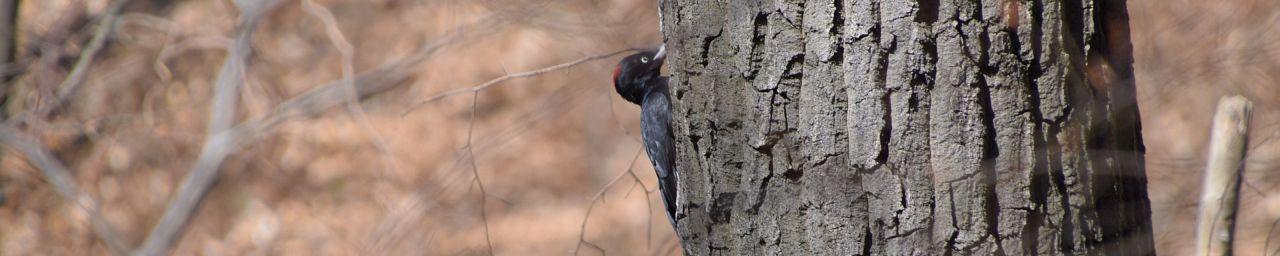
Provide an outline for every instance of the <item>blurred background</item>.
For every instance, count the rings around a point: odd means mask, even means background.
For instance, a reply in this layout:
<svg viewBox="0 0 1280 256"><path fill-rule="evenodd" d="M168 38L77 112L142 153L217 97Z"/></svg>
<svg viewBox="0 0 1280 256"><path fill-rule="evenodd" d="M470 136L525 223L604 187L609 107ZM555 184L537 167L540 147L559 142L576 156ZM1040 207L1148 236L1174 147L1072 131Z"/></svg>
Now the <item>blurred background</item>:
<svg viewBox="0 0 1280 256"><path fill-rule="evenodd" d="M1195 222L1212 119L1219 97L1236 94L1245 96L1253 102L1254 110L1250 126L1237 223L1234 253L1238 255L1275 255L1280 248L1280 231L1272 230L1280 216L1280 177L1275 171L1280 169L1280 145L1276 141L1280 133L1280 0L1235 0L1213 1L1179 0L1129 0L1132 36L1136 61L1135 71L1146 152L1149 195L1151 200L1154 236L1158 252L1163 255L1192 255L1195 248Z"/></svg>
<svg viewBox="0 0 1280 256"><path fill-rule="evenodd" d="M651 0L576 0L544 1L494 0L313 0L331 12L338 28L352 47L351 65L358 74L403 59L456 31L485 31L469 39L445 45L420 63L409 65L412 77L359 103L359 108L336 107L317 115L291 119L270 136L241 150L223 163L220 179L175 247L175 254L289 254L294 255L405 254L452 255L488 254L489 246L501 255L564 255L580 248L584 254L675 254L673 236L657 199L652 171L638 141L638 107L617 99L609 79L620 50L654 47L660 42L655 2ZM56 116L38 125L38 138L72 170L79 185L101 203L104 215L128 241L142 241L202 149L210 107L211 87L234 36L238 12L230 0L134 0L122 10L117 28L87 74L81 89ZM1268 249L1280 249L1280 240L1265 248L1272 222L1280 218L1280 187L1272 170L1280 166L1277 144L1280 96L1280 2L1268 0L1136 0L1129 3L1156 241L1161 254L1189 254L1210 119L1219 96L1243 93L1255 102L1236 253L1261 256ZM323 19L304 8L303 1L288 0L266 15L254 39L237 110L239 121L271 114L280 103L343 77L344 57ZM23 156L0 146L0 255L76 255L108 253L107 247L95 237L83 212L62 198ZM16 62L25 68L11 81L20 100L4 111L13 115L52 96L96 31L95 19L106 14L111 2L103 0L22 1ZM474 93L444 94L508 75L570 62L579 64L529 77L513 77Z"/></svg>

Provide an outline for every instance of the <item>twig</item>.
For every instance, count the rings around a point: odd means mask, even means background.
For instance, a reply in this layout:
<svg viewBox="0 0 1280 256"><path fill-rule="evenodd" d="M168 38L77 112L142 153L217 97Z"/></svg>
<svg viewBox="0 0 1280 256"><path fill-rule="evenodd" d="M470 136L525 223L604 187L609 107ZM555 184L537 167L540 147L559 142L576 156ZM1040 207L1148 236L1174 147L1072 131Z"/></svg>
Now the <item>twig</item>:
<svg viewBox="0 0 1280 256"><path fill-rule="evenodd" d="M1280 218L1273 221L1266 235L1266 239L1264 240L1263 253L1262 255L1265 256L1275 255L1276 253L1270 249L1270 244L1272 239L1272 235L1276 228L1280 226Z"/></svg>
<svg viewBox="0 0 1280 256"><path fill-rule="evenodd" d="M604 249L586 240L585 235L587 222L597 202L602 201L606 192L619 181L628 176L632 177L634 182L639 183L641 182L634 173L634 166L643 150L643 147L634 154L633 158L629 163L626 171L620 173L608 183L603 186L592 198L580 224L580 229L579 240L573 251L573 255L578 255L581 249L584 245L590 247L599 251L604 252ZM648 200L646 200L646 204L648 204Z"/></svg>
<svg viewBox="0 0 1280 256"><path fill-rule="evenodd" d="M420 201L391 210L382 220L373 236L367 241L371 246L365 250L370 253L385 253L403 241L408 232L416 232L418 226L405 225L404 223L417 223L422 221L424 214L435 209L436 201L450 201L469 189L476 189L473 170L469 170L473 158L468 151L478 155L490 149L495 148L537 125L535 121L546 119L570 108L567 104L578 101L572 101L574 85L565 85L543 99L535 110L522 115L510 128L491 135L476 136L472 141L470 148L464 146L459 149L460 152L451 167L431 172L431 176L425 179L437 185L421 185L411 196ZM502 198L492 194L486 195L493 199L503 200ZM416 246L429 246L421 243ZM430 235L435 233L429 230Z"/></svg>
<svg viewBox="0 0 1280 256"><path fill-rule="evenodd" d="M96 32L89 43L81 53L77 61L67 76L59 86L56 96L55 101L39 109L38 116L42 117L60 108L79 87L83 82L84 78L96 55L106 45L106 40L115 29L119 14L122 10L129 0L118 0L109 6L104 15L99 22Z"/></svg>
<svg viewBox="0 0 1280 256"><path fill-rule="evenodd" d="M631 49L627 49L599 55L585 57L572 61L536 70L504 75L481 84L475 86L450 90L428 98L415 104L415 105L401 115L402 117L428 103L464 93L475 93L486 89L490 87L512 79L533 77L546 73L569 68L588 62L608 58L625 52L634 51Z"/></svg>
<svg viewBox="0 0 1280 256"><path fill-rule="evenodd" d="M242 14L236 38L231 46L226 59L215 81L206 140L200 155L196 162L179 187L177 195L173 198L160 220L152 230L142 245L134 254L147 256L163 254L181 235L180 231L184 227L210 187L214 182L223 159L234 151L232 143L235 139L231 133L226 133L234 121L239 88L243 81L247 59L252 49L251 43L252 37L263 14L274 5L275 0L266 0L265 3L260 2L250 3L236 2Z"/></svg>
<svg viewBox="0 0 1280 256"><path fill-rule="evenodd" d="M219 49L226 50L227 46L232 44L232 39L221 36L201 36L199 37L194 37L171 43L167 43L160 51L152 64L155 71L162 81L168 81L172 79L172 73L166 63L168 60L187 51L195 49Z"/></svg>
<svg viewBox="0 0 1280 256"><path fill-rule="evenodd" d="M613 95L613 91L605 90L605 96L609 103L610 115L616 125L622 130L625 135L633 140L638 143L643 143L641 139L631 132L619 119L614 106Z"/></svg>
<svg viewBox="0 0 1280 256"><path fill-rule="evenodd" d="M486 88L511 79L536 76L557 70L569 68L589 61L606 58L630 50L621 50L603 55L585 57L574 61L561 64L537 70L505 75L480 85L468 88L455 89L419 103L419 104L404 113L407 114L422 104L454 95L468 92L472 94L470 116L468 124L467 140L465 147L468 153L467 158L472 169L474 180L481 192L481 214L485 235L486 243L490 255L494 254L493 244L487 218L487 200L489 195L485 189L476 162L476 154L474 148L473 138L475 121L475 115L478 111L477 106L479 93ZM580 238L579 249L583 243L598 249L600 248ZM628 166L628 173L632 173L632 177L640 182ZM590 207L587 214L590 215ZM583 224L585 229L585 217ZM639 151L636 156L638 160ZM635 158L631 163L634 164ZM575 255L577 250L575 247Z"/></svg>
<svg viewBox="0 0 1280 256"><path fill-rule="evenodd" d="M602 55L592 56L561 64L537 70L505 75L476 86L452 90L419 103L404 112L402 117L422 106L430 102L451 96L468 92L472 93L471 106L466 145L467 154L466 158L469 162L473 173L473 181L480 190L481 196L480 204L482 223L484 229L486 245L490 256L495 253L487 217L487 200L489 196L484 187L477 165L473 139L475 119L477 108L479 92L489 87L511 79L531 77L562 69L566 69L594 60L602 59L625 52L630 50L620 50L615 52ZM599 247L587 242L586 244L599 249Z"/></svg>
<svg viewBox="0 0 1280 256"><path fill-rule="evenodd" d="M153 62L152 68L162 82L168 82L173 76L166 63L169 59L190 50L197 49L214 49L227 50L234 40L221 35L185 35L184 31L172 21L165 18L143 13L131 13L121 15L119 23L120 28L130 25L136 25L149 28L163 33L166 37L160 43L162 47ZM179 41L179 37L190 37Z"/></svg>
<svg viewBox="0 0 1280 256"><path fill-rule="evenodd" d="M478 92L474 92L473 94L467 134L467 141L465 147L468 153L468 157L473 174L473 179L477 186L480 190L481 196L480 204L482 221L484 229L486 243L489 255L494 255L495 253L487 218L487 202L488 194L483 184L477 165L475 152L473 148L473 139L475 119L475 115L478 110L476 107L478 100Z"/></svg>
<svg viewBox="0 0 1280 256"><path fill-rule="evenodd" d="M355 70L354 65L354 59L355 51L353 46L346 38L339 27L335 17L329 9L310 0L303 0L302 4L304 10L322 21L332 44L342 56L342 83L346 93L345 101L346 109L366 132L370 135L374 145L378 150L383 161L385 170L391 170L394 166L390 146L387 145L386 140L372 125L365 110L358 103L358 97L354 83Z"/></svg>
<svg viewBox="0 0 1280 256"><path fill-rule="evenodd" d="M176 214L174 218L188 219L196 203L204 196L217 173L217 168L213 168L232 152L259 140L266 134L272 132L280 124L296 118L314 115L342 103L345 95L342 82L336 81L325 84L281 104L268 114L244 122L223 132L210 137L196 163L197 167L205 166L210 169L196 169L191 171L173 202L185 202L181 208L172 203L164 215ZM488 31L493 19L486 19L469 26L452 32L440 39L423 46L420 50L404 59L385 64L367 73L356 77L354 81L358 94L361 98L388 90L410 76L412 67L420 63L443 47ZM165 228L175 230L167 232L174 234L183 225L170 225ZM166 243L171 244L174 238L166 238ZM158 235L153 231L148 240ZM147 250L163 250L164 246L159 248ZM191 186L187 186L188 181L192 181ZM154 253L159 251L146 251Z"/></svg>
<svg viewBox="0 0 1280 256"><path fill-rule="evenodd" d="M504 75L475 86L450 90L429 98L418 103L403 113L402 117L428 103L464 93L472 93L471 116L469 121L467 141L465 147L468 152L465 160L469 161L473 174L473 182L480 188L481 196L481 215L485 231L486 245L491 255L494 253L492 239L487 220L487 207L486 203L489 196L485 189L476 165L476 158L473 138L477 98L480 92L491 87L512 79L533 77L552 72L573 67L591 61L603 59L634 50L626 49L604 54L585 57L572 61L530 71ZM586 220L597 201L603 201L602 194L598 193L596 198L592 200L592 204L589 208L582 224L583 232L580 236L579 244L574 251L576 255L578 250L584 245L603 251L600 247L585 240L585 230ZM624 176L629 173L636 183L640 183L638 176L637 177L629 166L628 171L621 174L599 192L602 193ZM639 150L636 155L637 160L639 155Z"/></svg>
<svg viewBox="0 0 1280 256"><path fill-rule="evenodd" d="M0 142L16 149L26 155L29 162L39 169L62 197L76 205L87 213L96 235L105 242L115 255L123 255L128 249L126 243L106 219L103 215L97 202L81 190L70 173L69 169L62 164L43 146L34 138L7 124L0 122Z"/></svg>
<svg viewBox="0 0 1280 256"><path fill-rule="evenodd" d="M1210 153L1204 176L1204 183L1200 200L1199 221L1197 233L1197 255L1230 255L1238 197L1241 172L1247 147L1247 129L1252 109L1252 102L1241 96L1231 96L1220 99L1214 121L1210 145Z"/></svg>

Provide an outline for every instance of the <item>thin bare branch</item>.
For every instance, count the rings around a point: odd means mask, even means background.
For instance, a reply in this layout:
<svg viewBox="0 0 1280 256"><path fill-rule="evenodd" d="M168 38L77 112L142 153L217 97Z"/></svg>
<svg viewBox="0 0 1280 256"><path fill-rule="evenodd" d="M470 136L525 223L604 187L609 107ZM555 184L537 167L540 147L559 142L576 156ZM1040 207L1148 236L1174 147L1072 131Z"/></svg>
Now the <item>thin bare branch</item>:
<svg viewBox="0 0 1280 256"><path fill-rule="evenodd" d="M488 194L485 188L478 169L475 152L472 145L473 139L475 119L475 115L478 110L477 105L479 93L475 91L473 94L467 134L466 148L468 153L468 157L473 174L474 181L480 190L481 198L480 204L482 221L484 229L486 243L489 255L495 254L487 217L487 202Z"/></svg>
<svg viewBox="0 0 1280 256"><path fill-rule="evenodd" d="M1252 103L1243 96L1222 97L1219 102L1211 135L1209 161L1205 169L1204 180L1200 200L1196 255L1230 255L1237 207L1241 172L1244 168L1244 162L1247 146L1247 129L1252 109Z"/></svg>
<svg viewBox="0 0 1280 256"><path fill-rule="evenodd" d="M204 147L193 169L179 188L179 194L173 199L175 203L182 202L182 205L172 204L166 210L165 217L174 214L175 219L168 222L162 217L162 223L176 223L176 218L182 218L183 223L167 225L165 231L174 235L190 215L199 201L207 192L217 173L217 165L230 154L259 140L283 123L296 118L311 116L343 103L345 92L341 81L335 81L320 86L281 104L268 114L244 122L220 133L211 135ZM494 28L492 19L487 18L451 32L439 39L426 44L415 53L404 59L387 63L365 74L356 77L354 81L358 95L362 98L388 90L409 77L414 67L445 46L479 35L484 34ZM175 238L155 238L169 241L153 242L153 247L144 247L147 251L139 251L141 255L155 255L172 243ZM148 240L158 236L154 229Z"/></svg>
<svg viewBox="0 0 1280 256"><path fill-rule="evenodd" d="M629 163L626 171L620 173L608 183L601 187L589 202L589 205L580 224L580 229L579 240L573 251L573 255L578 255L581 249L584 245L595 249L604 253L604 249L586 240L585 235L587 222L597 202L602 201L606 192L624 177L631 176L634 182L639 183L641 182L634 173L634 166L644 148L640 148L634 155L633 158ZM647 199L645 204L648 204Z"/></svg>
<svg viewBox="0 0 1280 256"><path fill-rule="evenodd" d="M486 213L487 209L486 203L489 196L485 189L476 165L475 144L471 137L474 131L474 114L479 92L513 79L533 77L560 70L571 68L584 63L607 58L634 50L626 49L604 54L584 57L576 60L555 65L535 70L504 75L475 86L450 90L429 98L416 104L404 113L402 117L428 103L465 93L472 93L472 118L469 122L467 142L465 149L469 151L463 160L468 161L473 173L473 181L481 189L481 212L486 238L486 244L490 252L493 253L492 238L488 226ZM585 240L585 223L596 202L601 202L605 199L599 193L596 198L592 200L592 206L590 206L582 224L584 233L580 234L579 245L574 249L575 255L581 247L585 246L602 250L601 248ZM628 166L628 171L621 174L600 191L602 193L623 177L629 175L636 183L640 183L638 176ZM626 131L625 127L618 123ZM639 151L636 156L638 160ZM634 164L635 159L631 162ZM649 191L646 187L644 190Z"/></svg>
<svg viewBox="0 0 1280 256"><path fill-rule="evenodd" d="M153 63L153 69L156 74L161 80L166 82L171 80L173 75L168 66L167 61L172 58L188 51L198 49L225 49L233 43L232 39L221 36L204 36L185 39L174 43L166 42L157 55Z"/></svg>
<svg viewBox="0 0 1280 256"><path fill-rule="evenodd" d="M468 124L468 134L466 143L463 148L467 151L459 161L466 166L471 167L472 176L470 181L479 188L481 193L481 216L485 232L486 246L491 254L494 252L492 238L487 218L487 202L489 198L494 196L488 194L478 169L476 161L476 148L480 146L474 140L474 129L475 125L474 114L478 111L475 107L478 103L477 98L480 92L487 88L511 79L532 77L576 66L594 60L606 58L632 50L620 50L615 52L601 55L585 57L577 60L548 67L537 70L505 75L473 87L450 91L443 95L434 97L430 100L421 102L405 112L407 114L423 104L450 96L466 93L471 93L471 118ZM399 226L390 224L409 222L401 218L412 218L412 216L402 217L396 216L388 217L378 228L380 235L371 239L372 248L386 248L396 242L385 239L394 237L399 233L403 231ZM415 192L417 198L432 198L431 194L440 193L445 193L450 190L446 188L437 188L437 190ZM437 177L432 180L453 180L457 178L456 172L445 172L446 177ZM431 205L420 205L423 211ZM498 136L489 140L499 139L503 136Z"/></svg>
<svg viewBox="0 0 1280 256"><path fill-rule="evenodd" d="M84 79L98 52L105 46L107 39L115 30L120 13L129 0L118 0L110 5L100 20L96 32L88 44L81 53L77 61L67 76L59 86L56 96L55 101L41 108L37 115L42 117L60 108L79 87L83 83Z"/></svg>
<svg viewBox="0 0 1280 256"><path fill-rule="evenodd" d="M607 58L630 50L620 50L610 53L601 55L591 56L541 69L513 74L508 74L477 86L452 90L431 98L420 103L403 114L407 114L423 104L450 96L468 92L472 94L470 117L468 123L467 141L465 147L468 152L467 157L472 168L474 180L481 192L481 215L485 233L486 243L490 255L494 254L493 244L487 217L487 200L489 195L485 189L476 162L476 156L473 138L475 122L475 113L477 113L478 96L481 91L489 87L511 79L533 77L558 70L565 69L594 60ZM574 252L584 244L593 248L601 249L597 246L580 238L579 245ZM585 216L583 224L585 234ZM603 201L603 196L597 198ZM628 173L632 172L628 166ZM607 190L608 186L600 192ZM587 214L589 218L590 207ZM638 160L639 151L636 156ZM637 177L632 173L633 178ZM631 162L634 164L635 158ZM635 182L639 182L638 177Z"/></svg>
<svg viewBox="0 0 1280 256"><path fill-rule="evenodd" d="M172 75L166 62L172 58L188 51L210 49L227 50L234 40L223 35L207 35L203 34L187 35L181 26L177 26L174 21L161 17L144 13L129 13L120 15L119 27L126 27L133 25L147 28L164 34L164 39L160 42L161 48L153 62L152 67L155 73L163 82L171 81ZM188 38L180 40L183 36ZM127 35L122 30L121 34Z"/></svg>
<svg viewBox="0 0 1280 256"><path fill-rule="evenodd" d="M389 62L355 77L353 81L359 99L389 90L411 76L418 65L446 46L472 39L478 35L484 35L497 27L494 19L487 18L456 29L438 39L426 44L416 52L403 59ZM260 139L261 136L273 131L280 124L296 118L312 116L343 103L345 98L344 85L342 81L331 81L294 98L282 103L268 114L247 121L227 131L236 134L234 148L241 148Z"/></svg>
<svg viewBox="0 0 1280 256"><path fill-rule="evenodd" d="M329 9L310 0L303 0L302 4L304 10L322 21L332 44L342 56L342 83L345 90L345 105L347 110L359 124L370 136L384 163L384 169L390 171L394 166L390 146L387 145L386 140L372 125L366 112L358 102L358 97L354 82L355 71L354 64L355 48L346 38L339 27L335 17Z"/></svg>
<svg viewBox="0 0 1280 256"><path fill-rule="evenodd" d="M614 121L615 124L622 130L625 135L633 140L638 143L642 143L642 140L634 134L617 118L618 116L614 107L614 103L613 96L614 92L610 90L605 90L605 96L609 103L610 112L610 116Z"/></svg>
<svg viewBox="0 0 1280 256"><path fill-rule="evenodd" d="M215 81L206 139L200 156L179 187L178 193L171 201L166 210L135 255L162 255L181 236L181 232L209 188L214 182L223 159L234 151L232 143L235 139L232 133L225 133L233 125L240 85L244 82L245 64L252 49L251 43L252 37L263 14L275 5L274 0L268 0L260 2L248 3L236 2L242 13L234 41Z"/></svg>
<svg viewBox="0 0 1280 256"><path fill-rule="evenodd" d="M115 255L122 255L128 251L128 247L123 239L104 217L97 202L86 193L80 189L71 174L70 170L53 156L51 152L39 143L36 139L5 123L0 123L0 142L16 149L26 155L29 162L41 171L46 178L54 187L60 196L76 205L88 214L93 229L97 236L105 242Z"/></svg>
<svg viewBox="0 0 1280 256"><path fill-rule="evenodd" d="M564 85L548 95L531 111L522 115L512 126L489 135L477 136L471 141L471 147L460 147L460 152L451 167L430 172L430 177L426 179L435 185L422 184L413 194L415 202L403 204L404 207L394 207L382 220L373 236L369 238L367 252L372 253L389 251L394 247L402 243L411 232L419 232L418 226L405 225L404 223L423 223L425 214L436 209L437 201L448 201L476 187L473 170L463 170L471 167L472 157L468 152L473 152L478 155L495 148L501 148L504 143L538 125L536 120L544 120L564 112L571 108L575 95L586 94L583 86ZM491 199L503 200L500 196L488 194ZM428 230L429 235L435 233ZM415 246L430 246L421 244Z"/></svg>
<svg viewBox="0 0 1280 256"><path fill-rule="evenodd" d="M1263 253L1260 255L1267 256L1276 255L1276 251L1271 250L1270 246L1272 239L1272 235L1275 231L1277 227L1280 227L1280 218L1273 221L1266 235L1263 246ZM1264 201L1266 200L1264 195ZM1280 248L1276 249L1280 251Z"/></svg>
<svg viewBox="0 0 1280 256"><path fill-rule="evenodd" d="M538 76L543 74L573 67L584 63L607 58L623 53L633 51L632 49L626 49L599 55L585 57L572 61L555 65L541 69L504 75L475 86L450 90L428 98L415 104L414 106L404 112L402 116L406 115L426 104L463 93L475 93L509 80L520 78L526 78Z"/></svg>

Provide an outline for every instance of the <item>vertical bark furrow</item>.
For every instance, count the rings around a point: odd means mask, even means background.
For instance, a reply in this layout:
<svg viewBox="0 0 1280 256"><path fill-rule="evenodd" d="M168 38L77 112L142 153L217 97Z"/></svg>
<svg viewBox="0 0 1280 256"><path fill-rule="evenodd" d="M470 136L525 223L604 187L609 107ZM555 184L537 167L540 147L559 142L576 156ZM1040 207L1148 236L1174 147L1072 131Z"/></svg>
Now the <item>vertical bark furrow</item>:
<svg viewBox="0 0 1280 256"><path fill-rule="evenodd" d="M1105 156L1093 142L1092 136L1096 120L1103 117L1098 106L1092 106L1099 102L1084 78L1084 70L1085 49L1089 20L1087 13L1090 6L1088 0L1058 2L1059 10L1061 14L1060 47L1053 49L1066 59L1060 81L1067 106L1073 106L1065 112L1066 116L1060 125L1063 162L1062 174L1068 194L1064 195L1069 202L1070 207L1068 217L1073 225L1065 227L1073 232L1071 247L1074 251L1091 251L1098 242L1102 240L1102 231L1099 225L1099 217L1095 207L1099 195L1095 190L1095 180L1103 169L1096 165Z"/></svg>
<svg viewBox="0 0 1280 256"><path fill-rule="evenodd" d="M767 15L761 8L764 3L760 1L734 1L729 3L730 20L725 33L730 38L731 50L741 52L727 57L733 59L735 80L739 83L721 90L734 91L739 95L734 100L748 102L742 106L744 114L735 119L723 123L726 129L735 130L735 139L741 140L745 137L754 137L756 124L770 122L766 119L757 118L763 113L773 114L757 108L772 108L772 102L765 104L755 104L750 101L760 101L760 96L754 86L758 81L755 76L760 70L766 51L766 39L770 37ZM729 246L729 250L716 253L714 255L737 255L754 251L761 251L764 241L751 232L758 228L751 215L758 214L763 198L768 195L767 184L771 179L771 171L761 180L759 169L771 170L771 156L762 163L755 157L756 153L750 149L757 143L744 141L744 143L718 148L731 158L735 167L723 170L734 173L718 181L715 186L725 191L735 191L735 197L724 199L730 202L724 210L733 212L726 218L734 225L715 230L718 234L712 238L714 244ZM723 92L707 92L714 95ZM746 182L754 180L754 184Z"/></svg>
<svg viewBox="0 0 1280 256"><path fill-rule="evenodd" d="M1080 175L1086 195L1085 205L1090 209L1111 212L1125 212L1111 204L1117 199L1108 197L1123 196L1116 194L1112 186L1120 177L1115 176L1122 171L1114 166L1116 153L1113 143L1107 141L1112 133L1109 122L1113 121L1112 114L1107 106L1111 103L1105 87L1108 83L1093 80L1098 74L1094 68L1100 61L1097 51L1095 22L1094 18L1097 13L1095 2L1091 0L1081 0L1079 17L1072 17L1071 24L1080 26L1073 40L1077 42L1077 46L1069 49L1077 54L1073 55L1073 68L1076 85L1072 88L1079 97L1072 99L1085 105L1075 123L1083 124L1079 127L1080 136L1086 157L1080 158L1079 164L1087 173ZM1104 243L1115 237L1108 227L1122 218L1103 218L1095 211L1081 212L1086 233L1085 247L1105 252L1118 253L1125 245L1118 243Z"/></svg>
<svg viewBox="0 0 1280 256"><path fill-rule="evenodd" d="M992 184L988 182L992 173L984 171L983 162L988 146L986 140L990 136L984 114L989 110L989 96L980 75L979 56L983 54L980 39L983 33L981 21L972 19L980 13L978 2L963 0L945 0L940 3L938 16L932 32L936 35L938 56L936 70L935 85L930 93L929 128L930 171L933 177L934 196L937 200L933 227L933 244L945 251L952 251L960 255L989 254L995 252L995 241L990 229L988 210L992 207L989 196Z"/></svg>
<svg viewBox="0 0 1280 256"><path fill-rule="evenodd" d="M919 3L912 1L888 1L881 4L881 47L888 51L888 61L885 80L889 101L890 121L889 150L885 167L873 171L870 178L879 181L866 189L875 197L870 203L873 225L883 225L872 229L882 230L885 248L881 251L891 254L911 254L926 253L933 247L931 226L934 219L934 197L933 178L929 170L929 127L930 91L933 81L936 52L931 31L932 24L917 22L917 18L922 15Z"/></svg>
<svg viewBox="0 0 1280 256"><path fill-rule="evenodd" d="M800 121L799 100L804 54L803 7L797 0L776 2L730 2L731 23L752 26L729 26L729 38L743 37L737 34L750 34L750 45L734 42L734 51L743 50L762 53L760 57L738 57L732 74L740 74L742 83L734 87L707 93L724 95L730 92L736 93L737 104L721 103L725 105L742 104L734 110L718 109L725 112L742 111L748 113L731 120L718 120L726 131L734 131L738 136L733 136L746 144L726 144L719 148L735 165L734 173L718 180L712 186L721 190L738 192L733 200L732 214L727 219L734 225L723 230L713 229L718 235L712 238L712 244L723 244L731 247L726 254L741 254L747 252L778 254L782 252L804 252L804 223L798 200L787 200L800 196L798 177L803 177L798 146L802 139L796 131Z"/></svg>
<svg viewBox="0 0 1280 256"><path fill-rule="evenodd" d="M716 123L741 119L749 115L749 104L741 103L738 91L748 80L722 74L726 67L722 58L716 54L717 44L726 24L735 24L717 13L726 7L715 3L696 3L672 1L663 1L662 9L676 15L666 15L662 29L680 37L666 37L671 56L682 56L666 60L670 66L688 68L672 69L671 89L676 97L673 101L673 111L683 120L672 125L679 133L677 154L689 156L675 159L679 171L677 221L681 238L688 253L703 255L728 252L732 225L725 216L732 215L737 191L730 186L717 186L718 182L736 174L734 167L741 170L742 166L733 164L736 155L718 149L743 144L738 139L740 132L734 129L726 129ZM726 110L725 112L703 111L708 109ZM727 92L720 96L716 92Z"/></svg>
<svg viewBox="0 0 1280 256"><path fill-rule="evenodd" d="M1100 212L1120 212L1127 213L1117 218L1102 218L1100 222L1103 238L1101 242L1103 251L1110 253L1136 255L1153 254L1152 247L1150 218L1141 216L1151 216L1146 193L1145 168L1141 155L1144 149L1141 139L1141 133L1132 68L1132 47L1129 40L1128 18L1125 3L1121 1L1098 1L1092 3L1089 14L1091 26L1088 34L1090 47L1086 57L1086 80L1101 96L1097 108L1104 112L1103 120L1097 120L1099 128L1090 138L1094 144L1108 150L1101 152L1108 161L1096 161L1104 164L1097 181L1094 186L1100 195L1094 207Z"/></svg>
<svg viewBox="0 0 1280 256"><path fill-rule="evenodd" d="M842 0L848 3L846 21L848 25L844 27L845 63L842 72L847 89L848 113L849 159L851 166L856 170L867 171L884 162L881 158L887 158L888 146L887 136L888 122L888 107L884 85L887 60L887 51L880 47L881 33L879 0ZM865 131L878 131L873 133Z"/></svg>
<svg viewBox="0 0 1280 256"><path fill-rule="evenodd" d="M744 7L734 4L715 3L711 8L719 8L715 10L704 10L689 15L708 16L702 19L718 19L704 21L692 26L717 29L713 31L704 31L697 40L704 52L710 52L710 59L700 59L709 73L698 77L705 79L714 85L691 83L690 86L701 86L697 93L711 99L711 113L707 118L710 143L710 156L705 160L710 169L704 174L709 178L703 185L709 198L702 204L710 207L706 211L710 212L711 222L707 228L706 247L700 248L695 246L692 250L706 250L711 255L732 255L740 253L742 249L734 241L743 202L741 198L755 190L742 190L736 183L755 167L751 164L755 160L740 149L748 146L747 142L740 139L748 133L741 128L755 115L755 105L742 99L751 97L750 80L735 76L726 71L732 70L732 64L727 62L725 53L728 42L723 35L733 28L727 24L736 24L741 17L731 16L724 20L724 11Z"/></svg>
<svg viewBox="0 0 1280 256"><path fill-rule="evenodd" d="M1039 224L1029 218L1038 210L1031 200L1032 183L1035 178L1036 159L1035 120L1032 113L1039 110L1028 99L1032 98L1028 73L1032 71L1031 63L1036 61L1028 47L1035 24L1023 24L1025 20L1035 22L1029 9L1034 5L1026 2L998 0L984 0L982 15L986 28L987 41L986 50L984 79L988 85L993 116L989 118L994 134L994 144L998 145L994 159L986 160L993 162L996 172L993 182L999 217L993 224L999 247L1003 253L1010 255L1022 255L1036 252L1033 248L1026 248L1028 234L1034 239L1035 230L1028 231L1022 228Z"/></svg>
<svg viewBox="0 0 1280 256"><path fill-rule="evenodd" d="M842 0L846 3L845 7L847 27L842 28L844 32L841 42L846 47L842 72L845 85L848 104L847 113L848 161L852 171L863 181L859 189L862 193L855 202L855 208L861 223L856 225L863 225L865 234L861 236L860 255L871 255L875 252L883 252L884 243L877 238L883 238L883 218L876 219L877 212L870 209L871 202L876 196L868 190L875 188L867 183L884 183L871 174L878 169L886 162L888 153L889 115L888 95L885 89L885 76L887 72L888 53L881 46L880 2L876 0Z"/></svg>
<svg viewBox="0 0 1280 256"><path fill-rule="evenodd" d="M1033 145L1029 149L1032 158L1028 195L1030 200L1026 225L1022 229L1021 243L1024 254L1047 255L1054 251L1055 242L1059 240L1055 232L1050 232L1053 228L1049 211L1049 199L1052 193L1049 154L1052 150L1047 142L1040 101L1041 96L1037 87L1036 81L1043 72L1041 64L1043 28L1043 4L1041 0L1022 0L1021 5L1026 9L1020 13L1022 22L1015 25L1018 35L1015 46L1020 49L1019 55L1028 64L1028 69L1022 77L1022 81L1026 94L1024 100L1028 105L1027 110L1031 119L1029 139Z"/></svg>
<svg viewBox="0 0 1280 256"><path fill-rule="evenodd" d="M1039 1L1040 13L1039 36L1033 39L1039 41L1037 49L1041 50L1036 63L1040 69L1032 87L1037 94L1035 99L1039 106L1040 121L1045 147L1048 165L1044 173L1049 176L1050 186L1044 206L1049 227L1040 231L1043 236L1057 237L1056 243L1048 244L1042 243L1042 247L1063 254L1074 254L1082 250L1080 240L1081 232L1077 226L1080 220L1077 214L1082 207L1079 201L1083 200L1076 181L1076 168L1073 160L1078 153L1070 127L1066 126L1068 117L1072 112L1068 97L1070 56L1067 48L1066 21L1064 21L1063 1Z"/></svg>
<svg viewBox="0 0 1280 256"><path fill-rule="evenodd" d="M857 172L849 169L848 156L849 143L845 132L848 102L843 73L844 44L842 40L844 21L844 1L810 0L805 3L804 19L805 47L804 69L800 99L800 123L799 132L803 138L800 149L803 158L802 177L803 190L801 198L809 251L832 255L853 255L862 251L863 238L867 228L861 179Z"/></svg>

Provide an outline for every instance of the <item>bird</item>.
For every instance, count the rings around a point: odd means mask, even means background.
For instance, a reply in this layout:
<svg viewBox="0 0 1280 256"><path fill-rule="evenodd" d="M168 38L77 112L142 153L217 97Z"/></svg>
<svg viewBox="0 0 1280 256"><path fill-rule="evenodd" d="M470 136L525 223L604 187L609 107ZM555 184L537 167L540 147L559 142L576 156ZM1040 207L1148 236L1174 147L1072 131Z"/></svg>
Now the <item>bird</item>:
<svg viewBox="0 0 1280 256"><path fill-rule="evenodd" d="M675 138L671 125L672 116L667 77L659 75L665 59L665 45L655 50L646 50L627 56L620 60L613 74L613 80L616 91L624 99L641 107L641 130L644 147L658 178L658 185L668 217L674 229L676 225L675 219L677 190L676 183L678 174L675 164Z"/></svg>

